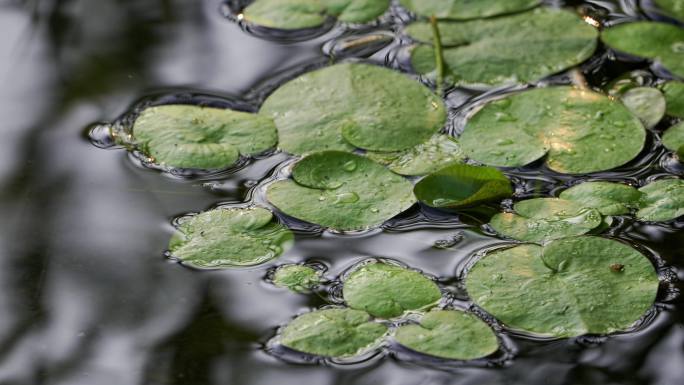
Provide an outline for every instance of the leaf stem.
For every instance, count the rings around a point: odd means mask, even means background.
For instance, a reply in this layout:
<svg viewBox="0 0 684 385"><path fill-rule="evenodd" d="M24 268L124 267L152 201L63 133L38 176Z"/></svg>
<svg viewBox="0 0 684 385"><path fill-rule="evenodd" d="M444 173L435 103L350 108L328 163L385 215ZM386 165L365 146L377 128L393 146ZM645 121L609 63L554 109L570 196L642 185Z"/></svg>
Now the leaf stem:
<svg viewBox="0 0 684 385"><path fill-rule="evenodd" d="M434 15L430 17L430 24L432 29L433 37L434 54L435 58L436 70L436 81L437 93L440 97L444 97L444 92L443 85L444 87L445 66L443 54L443 49L439 27L437 18Z"/></svg>

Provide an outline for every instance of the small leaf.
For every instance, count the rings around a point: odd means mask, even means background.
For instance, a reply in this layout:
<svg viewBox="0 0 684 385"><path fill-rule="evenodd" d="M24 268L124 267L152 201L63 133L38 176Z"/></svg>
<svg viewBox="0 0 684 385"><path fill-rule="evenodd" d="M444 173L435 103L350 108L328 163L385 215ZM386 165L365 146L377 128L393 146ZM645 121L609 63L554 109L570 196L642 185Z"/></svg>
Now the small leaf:
<svg viewBox="0 0 684 385"><path fill-rule="evenodd" d="M404 151L386 153L380 152L368 152L366 155L371 159L386 166L395 173L408 176L416 176L425 175L438 170L452 163L460 163L464 157L463 153L458 143L454 138L442 134L438 134L433 136L430 140L426 142Z"/></svg>
<svg viewBox="0 0 684 385"><path fill-rule="evenodd" d="M488 356L498 350L498 341L492 329L484 322L473 315L461 311L449 310L438 310L429 312L423 316L419 325L412 324L399 327L396 331L394 338L400 344L415 351L440 358L462 360L470 360Z"/></svg>
<svg viewBox="0 0 684 385"><path fill-rule="evenodd" d="M637 87L627 91L621 96L621 100L630 111L641 120L646 128L652 128L656 126L665 115L666 109L666 101L663 95L657 88L647 87Z"/></svg>
<svg viewBox="0 0 684 385"><path fill-rule="evenodd" d="M663 134L662 138L662 142L664 146L668 149L672 151L678 151L679 147L684 146L684 122L680 122L680 123L670 128Z"/></svg>
<svg viewBox="0 0 684 385"><path fill-rule="evenodd" d="M510 197L513 193L510 182L503 173L494 168L473 166L462 164L456 164L440 170L422 179L414 188L414 193L419 200L432 207L445 208L460 208L477 206L485 203L497 201Z"/></svg>
<svg viewBox="0 0 684 385"><path fill-rule="evenodd" d="M536 7L541 3L541 0L479 0L475 1L469 0L452 0L448 1L440 0L400 0L400 3L409 10L421 16L426 17L434 16L441 19L462 20L484 18L523 11Z"/></svg>
<svg viewBox="0 0 684 385"><path fill-rule="evenodd" d="M273 216L270 211L262 208L217 208L192 217L180 225L169 243L169 251L173 257L177 258L184 264L198 268L221 268L253 266L267 262L281 255L291 244L294 238L292 233L286 228L273 220Z"/></svg>
<svg viewBox="0 0 684 385"><path fill-rule="evenodd" d="M283 330L279 338L282 345L294 350L309 354L337 358L353 357L364 353L378 345L387 332L387 328L380 323L370 322L369 315L363 311L338 308L330 308L303 314L291 321Z"/></svg>
<svg viewBox="0 0 684 385"><path fill-rule="evenodd" d="M343 282L343 296L349 307L366 311L373 316L383 318L391 318L399 316L410 310L422 310L434 306L441 298L440 288L431 280L419 273L396 265L378 262L372 262L363 265L352 272Z"/></svg>
<svg viewBox="0 0 684 385"><path fill-rule="evenodd" d="M275 271L273 277L273 283L277 286L285 288L295 292L305 292L310 290L317 286L321 281L321 272L311 267L304 265L284 265L278 267Z"/></svg>
<svg viewBox="0 0 684 385"><path fill-rule="evenodd" d="M509 328L539 335L555 337L570 337L588 334L607 334L628 329L634 325L654 303L659 285L657 274L651 262L638 251L623 243L598 237L573 237L555 241L544 247L527 244L490 252L473 266L466 276L466 288L473 301ZM621 271L616 273L611 266L622 265Z"/></svg>
<svg viewBox="0 0 684 385"><path fill-rule="evenodd" d="M638 208L642 193L635 188L625 184L597 181L595 182L587 182L576 185L562 192L559 197L563 199L575 202L583 206L597 209L602 215L621 215L630 213L632 209Z"/></svg>
<svg viewBox="0 0 684 385"><path fill-rule="evenodd" d="M684 22L684 1L680 0L654 0L654 3L667 15L679 20L680 21Z"/></svg>
<svg viewBox="0 0 684 385"><path fill-rule="evenodd" d="M602 216L597 210L572 201L555 198L536 198L519 202L514 205L515 213L500 213L491 218L490 224L493 229L503 235L521 241L543 243L556 239L585 234L602 225Z"/></svg>
<svg viewBox="0 0 684 385"><path fill-rule="evenodd" d="M667 107L667 114L675 117L684 118L684 82L674 81L670 81L662 85L662 90L665 96Z"/></svg>
<svg viewBox="0 0 684 385"><path fill-rule="evenodd" d="M671 178L668 178L655 181L639 189L644 195L640 204L641 208L636 215L640 220L661 222L676 219L684 214L684 180Z"/></svg>
<svg viewBox="0 0 684 385"><path fill-rule="evenodd" d="M384 167L364 157L339 151L328 151L309 155L295 165L293 171L293 180L284 180L273 183L268 187L267 198L273 205L286 214L296 218L340 231L361 230L380 225L384 222L411 207L416 201L413 195L411 183L400 176L392 173Z"/></svg>

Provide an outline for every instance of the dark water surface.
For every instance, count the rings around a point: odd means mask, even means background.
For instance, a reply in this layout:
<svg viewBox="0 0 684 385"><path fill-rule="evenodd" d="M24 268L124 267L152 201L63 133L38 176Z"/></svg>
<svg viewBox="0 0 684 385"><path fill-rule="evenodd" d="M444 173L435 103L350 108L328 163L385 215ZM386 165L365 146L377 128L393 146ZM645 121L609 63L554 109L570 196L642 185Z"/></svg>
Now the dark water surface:
<svg viewBox="0 0 684 385"><path fill-rule="evenodd" d="M181 214L204 210L217 204L261 200L260 185L287 157L281 154L266 157L232 175L190 179L177 178L138 166L123 150L102 150L90 143L84 132L91 122L114 120L139 98L160 93L182 95L194 90L233 100L240 97L258 101L268 79L328 60L321 47L346 31L337 28L313 40L285 45L251 36L223 16L219 0L14 0L0 0L0 209L4 217L0 224L0 384L92 385L163 384L191 385L310 384L378 385L497 384L646 384L675 385L684 383L684 314L677 283L664 285L655 311L632 333L608 337L544 341L509 334L510 353L501 359L469 365L431 361L405 353L384 353L356 363L304 363L300 358L265 348L278 327L300 312L325 303L314 295L299 295L275 288L263 280L270 265L313 260L325 264L331 278L367 256L391 257L439 278L453 293L456 303L463 298L456 279L467 259L475 252L503 242L484 234L476 221L414 208L380 230L357 235L322 234L300 226L296 247L273 264L245 271L196 272L164 259L162 254L173 228L170 221ZM684 278L684 224L645 225L625 220L609 232L613 237L640 244L660 267L661 278L669 282ZM658 135L652 134L650 150L625 168L602 176L641 183L654 176L682 171L656 144ZM515 172L519 197L556 192L568 180L536 168ZM598 86L625 70L649 69L647 62L611 61L602 50L584 68L591 85ZM596 17L627 18L639 16L632 1L572 2ZM401 53L390 47L372 57L399 66ZM448 97L452 108L482 96L458 91ZM466 106L452 110L455 132ZM325 50L336 52L340 46L328 43ZM389 24L376 28L392 34Z"/></svg>

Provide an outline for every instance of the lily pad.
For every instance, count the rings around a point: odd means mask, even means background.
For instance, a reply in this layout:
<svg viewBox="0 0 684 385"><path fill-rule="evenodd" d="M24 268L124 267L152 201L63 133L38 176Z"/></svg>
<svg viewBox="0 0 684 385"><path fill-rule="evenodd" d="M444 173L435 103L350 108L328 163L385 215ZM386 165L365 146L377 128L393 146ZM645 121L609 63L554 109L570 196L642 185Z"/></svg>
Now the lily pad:
<svg viewBox="0 0 684 385"><path fill-rule="evenodd" d="M321 272L311 267L304 265L284 265L278 267L275 271L273 277L273 283L277 286L285 288L295 292L306 292L317 286L321 281Z"/></svg>
<svg viewBox="0 0 684 385"><path fill-rule="evenodd" d="M680 0L654 0L654 3L663 11L668 15L674 18L684 22L684 1Z"/></svg>
<svg viewBox="0 0 684 385"><path fill-rule="evenodd" d="M386 166L395 173L408 176L416 176L425 175L438 170L449 164L460 163L464 157L463 153L456 139L446 135L440 134L436 134L425 143L403 151L386 153L378 152L368 152L366 155L371 159Z"/></svg>
<svg viewBox="0 0 684 385"><path fill-rule="evenodd" d="M456 164L442 169L425 177L414 188L414 194L422 202L432 207L445 208L459 208L476 206L484 203L496 201L510 197L513 193L511 183L505 175L495 168L474 166L462 164Z"/></svg>
<svg viewBox="0 0 684 385"><path fill-rule="evenodd" d="M661 91L656 88L648 87L637 87L629 90L621 96L621 100L632 113L639 118L646 128L652 128L656 126L665 115L666 109L666 101L664 96Z"/></svg>
<svg viewBox="0 0 684 385"><path fill-rule="evenodd" d="M140 113L133 126L133 144L156 163L167 167L201 169L217 169L226 168L238 161L240 155L249 155L263 152L275 146L277 142L277 133L273 122L270 118L255 114L238 111L189 105L161 105L147 108Z"/></svg>
<svg viewBox="0 0 684 385"><path fill-rule="evenodd" d="M602 215L621 215L630 213L632 209L638 208L642 193L632 186L624 184L599 181L594 182L587 182L576 185L562 192L559 197L562 199L573 201L583 206L597 209Z"/></svg>
<svg viewBox="0 0 684 385"><path fill-rule="evenodd" d="M572 236L583 235L600 226L603 218L597 210L572 201L556 198L536 198L519 202L514 205L515 213L500 213L491 218L490 225L494 230L501 234L514 239L527 242L544 243L556 239Z"/></svg>
<svg viewBox="0 0 684 385"><path fill-rule="evenodd" d="M484 18L523 11L536 7L542 2L539 0L451 0L446 1L442 0L400 0L400 4L409 10L421 16L428 17L434 16L440 19L463 20Z"/></svg>
<svg viewBox="0 0 684 385"><path fill-rule="evenodd" d="M401 151L425 142L442 128L446 119L445 107L441 99L420 83L399 72L373 65L354 63L344 63L307 73L283 85L267 98L261 109L261 113L274 118L280 137L280 147L291 154L302 155L317 151L327 150L352 151L357 147L373 151Z"/></svg>
<svg viewBox="0 0 684 385"><path fill-rule="evenodd" d="M527 244L492 252L476 263L468 273L466 279L467 291L474 302L510 328L538 335L554 337L570 337L588 334L606 334L626 330L633 326L653 304L656 298L659 282L655 269L651 262L638 251L620 242L597 237L574 237L555 241L544 247Z"/></svg>
<svg viewBox="0 0 684 385"><path fill-rule="evenodd" d="M460 138L460 143L466 155L475 160L491 166L510 167L524 166L546 155L547 166L556 172L578 174L608 170L622 165L630 161L640 153L645 143L646 133L640 121L624 105L592 91L563 86L534 89L518 93L487 104L469 119Z"/></svg>
<svg viewBox="0 0 684 385"><path fill-rule="evenodd" d="M338 151L328 151L309 155L297 163L293 169L293 180L284 180L276 182L269 186L267 193L268 200L281 211L290 216L325 227L343 231L360 230L377 226L409 208L416 202L412 192L412 184L401 176L394 174L384 167L365 157Z"/></svg>
<svg viewBox="0 0 684 385"><path fill-rule="evenodd" d="M625 23L607 29L602 32L602 39L605 44L615 50L628 54L657 61L674 74L680 77L684 76L684 28L665 23L645 21L641 22Z"/></svg>
<svg viewBox="0 0 684 385"><path fill-rule="evenodd" d="M301 315L288 324L282 331L279 340L282 345L294 350L309 354L328 357L343 358L356 356L364 353L378 345L387 332L387 328L379 323L371 322L367 313L357 310L337 308L319 310Z"/></svg>
<svg viewBox="0 0 684 385"><path fill-rule="evenodd" d="M461 311L449 310L438 310L429 312L423 316L419 325L412 324L399 327L396 331L394 338L400 344L415 351L440 358L460 360L470 360L488 356L498 350L498 340L489 325L473 315Z"/></svg>
<svg viewBox="0 0 684 385"><path fill-rule="evenodd" d="M343 281L343 296L349 307L356 309L363 310L376 317L385 318L391 318L399 316L410 310L422 310L434 306L441 298L441 293L439 288L434 282L418 272L395 265L378 262L366 264L355 270Z"/></svg>
<svg viewBox="0 0 684 385"><path fill-rule="evenodd" d="M664 146L668 149L672 151L677 152L684 144L684 122L680 122L680 123L674 126L669 128L663 135L662 140Z"/></svg>
<svg viewBox="0 0 684 385"><path fill-rule="evenodd" d="M662 86L662 90L665 96L667 107L667 114L675 117L684 118L684 82L673 81L669 81Z"/></svg>
<svg viewBox="0 0 684 385"><path fill-rule="evenodd" d="M684 180L671 178L655 181L639 189L644 195L641 202L641 207L636 215L640 220L649 221L667 221L676 219L684 214Z"/></svg>
<svg viewBox="0 0 684 385"><path fill-rule="evenodd" d="M332 15L341 21L352 23L366 23L372 21L385 13L388 9L390 4L390 0L319 0L326 6L328 13Z"/></svg>
<svg viewBox="0 0 684 385"><path fill-rule="evenodd" d="M440 22L439 26L445 62L450 71L450 75L458 84L473 85L495 85L505 83L529 83L578 65L590 57L596 49L598 33L596 29L583 21L574 13L562 10L541 8L533 11L510 16L456 23ZM418 45L412 52L412 66L417 72L428 74L435 70L434 49L428 45ZM425 43L432 43L432 31L429 24L421 22L412 24L407 28L407 33L415 40Z"/></svg>
<svg viewBox="0 0 684 385"><path fill-rule="evenodd" d="M285 249L290 246L294 238L292 233L286 228L273 220L272 212L262 208L217 208L192 217L181 224L171 239L169 245L169 251L172 256L179 259L184 264L198 268L221 268L253 266L267 262L281 255Z"/></svg>

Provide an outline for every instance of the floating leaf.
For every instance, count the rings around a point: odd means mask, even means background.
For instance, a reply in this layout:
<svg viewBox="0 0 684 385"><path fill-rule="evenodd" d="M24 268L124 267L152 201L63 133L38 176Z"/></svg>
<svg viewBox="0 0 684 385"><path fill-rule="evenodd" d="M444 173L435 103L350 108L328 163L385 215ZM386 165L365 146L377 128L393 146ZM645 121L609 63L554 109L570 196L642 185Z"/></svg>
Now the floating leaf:
<svg viewBox="0 0 684 385"><path fill-rule="evenodd" d="M536 198L518 202L513 206L517 214L511 213L501 213L492 217L490 224L493 229L503 235L517 240L529 242L542 243L556 239L585 234L598 227L602 224L602 216L597 210L569 200L554 198Z"/></svg>
<svg viewBox="0 0 684 385"><path fill-rule="evenodd" d="M326 6L328 13L334 16L340 21L354 23L367 23L377 18L385 13L388 9L390 4L390 0L319 0Z"/></svg>
<svg viewBox="0 0 684 385"><path fill-rule="evenodd" d="M468 121L459 141L466 155L475 160L491 166L512 167L524 166L547 154L546 162L549 168L560 173L588 173L611 169L623 165L637 156L644 146L646 134L642 124L624 105L596 92L568 87L550 87L521 92L487 104Z"/></svg>
<svg viewBox="0 0 684 385"><path fill-rule="evenodd" d="M667 107L667 114L671 116L677 117L684 118L684 82L673 81L669 81L662 86L662 90L665 96Z"/></svg>
<svg viewBox="0 0 684 385"><path fill-rule="evenodd" d="M444 58L453 78L460 84L481 84L494 85L504 83L524 83L533 82L577 65L589 58L596 49L598 33L596 29L581 20L576 14L567 11L544 8L516 15L491 19L452 23L446 22L439 23L442 43L445 47ZM412 52L412 65L417 72L426 74L435 70L435 64L433 48L427 45L419 45ZM428 43L432 41L432 32L429 23L414 23L407 28L407 33L416 40Z"/></svg>
<svg viewBox="0 0 684 385"><path fill-rule="evenodd" d="M409 10L421 16L428 17L434 16L441 19L462 20L484 18L523 11L536 7L542 2L539 0L479 0L475 1L469 0L400 0L400 3Z"/></svg>
<svg viewBox="0 0 684 385"><path fill-rule="evenodd" d="M273 282L276 286L283 287L295 292L305 292L317 286L321 280L321 273L317 270L311 267L304 265L284 265L278 267L275 271L273 277Z"/></svg>
<svg viewBox="0 0 684 385"><path fill-rule="evenodd" d="M663 135L662 140L664 146L668 149L675 152L684 145L684 122L680 122L680 123L674 126L669 128Z"/></svg>
<svg viewBox="0 0 684 385"><path fill-rule="evenodd" d="M665 23L644 21L642 22L624 23L602 31L602 39L604 43L615 50L636 56L655 60L661 63L664 67L677 76L684 76L684 29L674 25Z"/></svg>
<svg viewBox="0 0 684 385"><path fill-rule="evenodd" d="M456 164L445 168L429 175L420 181L414 188L414 194L422 202L432 207L445 208L459 208L476 206L484 203L501 200L512 196L513 192L510 182L505 175L495 168L474 166L462 164Z"/></svg>
<svg viewBox="0 0 684 385"><path fill-rule="evenodd" d="M684 1L680 0L654 0L655 4L662 10L666 12L666 14L674 18L684 22Z"/></svg>
<svg viewBox="0 0 684 385"><path fill-rule="evenodd" d="M447 311L440 310L429 312L423 316L419 325L412 324L399 327L395 333L395 339L399 344L418 352L445 359L470 360L488 356L498 350L498 341L492 330L485 322L474 316L461 311L451 310Z"/></svg>
<svg viewBox="0 0 684 385"><path fill-rule="evenodd" d="M371 322L367 313L357 310L337 308L319 310L301 315L289 323L283 330L280 336L280 343L284 346L304 353L321 356L341 358L357 356L371 349L379 344L387 331L386 327L379 323Z"/></svg>
<svg viewBox="0 0 684 385"><path fill-rule="evenodd" d="M457 141L453 138L449 136L441 134L436 134L428 141L405 151L387 153L377 152L368 152L367 156L371 159L386 166L394 172L401 175L414 176L425 175L438 170L449 164L461 162L464 158L463 153Z"/></svg>
<svg viewBox="0 0 684 385"><path fill-rule="evenodd" d="M270 118L255 114L238 111L189 105L164 105L145 108L136 119L133 128L133 144L155 162L168 167L202 169L215 169L226 168L234 164L240 156L259 153L275 146L277 142L277 133L273 122Z"/></svg>
<svg viewBox="0 0 684 385"><path fill-rule="evenodd" d="M667 221L672 220L684 215L684 180L669 178L655 181L639 189L644 195L641 202L641 207L637 214L637 218L647 221Z"/></svg>
<svg viewBox="0 0 684 385"><path fill-rule="evenodd" d="M636 87L627 91L621 96L621 100L632 113L639 118L646 128L652 128L656 126L664 116L666 111L666 101L661 91L656 88L648 87Z"/></svg>
<svg viewBox="0 0 684 385"><path fill-rule="evenodd" d="M343 297L351 308L363 310L376 317L385 318L397 317L410 310L422 310L436 305L441 298L441 293L439 288L434 282L418 272L395 265L378 262L365 264L351 273L343 282Z"/></svg>
<svg viewBox="0 0 684 385"><path fill-rule="evenodd" d="M292 154L301 155L323 150L353 151L354 146L373 151L398 151L407 149L425 142L443 127L446 117L443 101L420 83L399 72L377 66L357 63L346 63L332 66L305 74L283 85L268 97L260 112L274 118L280 137L280 148Z"/></svg>
<svg viewBox="0 0 684 385"><path fill-rule="evenodd" d="M510 328L540 335L556 337L570 337L588 334L607 334L628 329L637 322L652 305L655 300L659 284L657 275L651 262L636 250L620 242L597 237L574 237L555 241L544 247L527 244L489 253L472 267L466 278L467 291L474 302Z"/></svg>
<svg viewBox="0 0 684 385"><path fill-rule="evenodd" d="M632 209L638 208L642 193L635 188L625 184L598 181L596 182L587 182L576 185L562 192L559 197L562 199L573 201L583 206L597 209L602 215L621 215L630 213Z"/></svg>
<svg viewBox="0 0 684 385"><path fill-rule="evenodd" d="M286 214L299 219L337 230L359 230L376 226L404 211L415 203L411 183L400 176L392 173L384 167L364 157L339 151L329 151L311 154L293 166L293 180L278 181L269 186L267 193L268 200Z"/></svg>
<svg viewBox="0 0 684 385"><path fill-rule="evenodd" d="M272 212L262 208L233 208L229 209L217 208L192 217L180 225L170 241L169 250L172 256L179 259L184 264L198 268L219 268L253 266L267 262L279 256L293 242L293 234L286 228L273 220Z"/></svg>

